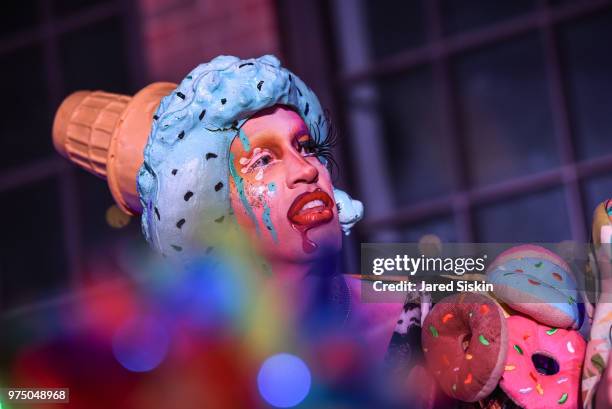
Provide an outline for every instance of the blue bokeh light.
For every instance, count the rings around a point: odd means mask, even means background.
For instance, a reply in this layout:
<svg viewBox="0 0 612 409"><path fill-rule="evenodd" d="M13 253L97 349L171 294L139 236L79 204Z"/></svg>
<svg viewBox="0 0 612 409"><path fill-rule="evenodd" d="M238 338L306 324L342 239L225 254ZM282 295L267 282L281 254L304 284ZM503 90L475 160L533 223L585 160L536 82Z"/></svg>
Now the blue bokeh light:
<svg viewBox="0 0 612 409"><path fill-rule="evenodd" d="M114 356L123 367L134 372L144 372L152 370L158 366L164 359L168 351L169 339L168 333L164 325L152 316L146 316L130 320L117 330L113 338L112 344Z"/></svg>
<svg viewBox="0 0 612 409"><path fill-rule="evenodd" d="M263 363L259 371L257 381L260 394L270 405L281 408L286 408L295 406L302 402L309 393L311 385L311 376L310 371L306 364L297 356L285 353L281 353L270 357Z"/></svg>

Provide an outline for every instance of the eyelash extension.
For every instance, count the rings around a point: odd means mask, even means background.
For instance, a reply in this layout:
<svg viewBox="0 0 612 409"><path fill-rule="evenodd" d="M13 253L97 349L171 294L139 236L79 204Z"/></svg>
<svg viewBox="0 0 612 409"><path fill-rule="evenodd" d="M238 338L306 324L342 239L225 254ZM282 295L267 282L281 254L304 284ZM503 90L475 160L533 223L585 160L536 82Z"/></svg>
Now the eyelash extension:
<svg viewBox="0 0 612 409"><path fill-rule="evenodd" d="M333 148L338 144L338 137L336 128L333 125L326 110L324 119L314 124L311 123L311 128L314 134L303 146L313 151L313 155L315 156L324 158L327 164L328 169L333 176L334 170L339 168L333 154ZM326 129L325 138L321 140L321 131Z"/></svg>

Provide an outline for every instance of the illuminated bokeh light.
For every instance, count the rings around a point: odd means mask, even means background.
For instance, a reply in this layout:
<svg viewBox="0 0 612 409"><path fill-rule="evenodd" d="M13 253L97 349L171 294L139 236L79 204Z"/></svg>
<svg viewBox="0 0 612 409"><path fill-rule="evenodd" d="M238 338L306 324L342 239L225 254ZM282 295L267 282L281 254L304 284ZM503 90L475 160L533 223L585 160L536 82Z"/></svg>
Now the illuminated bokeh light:
<svg viewBox="0 0 612 409"><path fill-rule="evenodd" d="M131 216L127 214L116 205L112 205L107 209L106 214L106 220L109 226L118 229L122 228L128 225L131 220Z"/></svg>
<svg viewBox="0 0 612 409"><path fill-rule="evenodd" d="M169 344L169 336L167 331L160 321L151 316L142 316L128 321L115 332L112 342L113 352L115 357L120 364L127 369L134 372L145 372L155 369L164 359L167 353Z"/></svg>
<svg viewBox="0 0 612 409"><path fill-rule="evenodd" d="M302 360L297 356L285 353L281 353L270 357L263 363L259 371L257 380L259 391L264 400L273 406L281 408L286 408L295 406L302 402L309 393L311 385L311 377L310 370Z"/></svg>

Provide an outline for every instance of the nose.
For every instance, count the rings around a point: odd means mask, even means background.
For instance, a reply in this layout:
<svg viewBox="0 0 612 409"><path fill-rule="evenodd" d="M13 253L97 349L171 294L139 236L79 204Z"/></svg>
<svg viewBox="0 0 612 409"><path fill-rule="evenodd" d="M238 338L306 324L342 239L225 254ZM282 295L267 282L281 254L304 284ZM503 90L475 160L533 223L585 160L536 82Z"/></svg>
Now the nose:
<svg viewBox="0 0 612 409"><path fill-rule="evenodd" d="M316 167L310 163L309 163L307 159L297 153L293 153L289 159L288 162L287 176L286 181L288 188L294 188L303 183L305 184L316 183L318 180L319 173Z"/></svg>

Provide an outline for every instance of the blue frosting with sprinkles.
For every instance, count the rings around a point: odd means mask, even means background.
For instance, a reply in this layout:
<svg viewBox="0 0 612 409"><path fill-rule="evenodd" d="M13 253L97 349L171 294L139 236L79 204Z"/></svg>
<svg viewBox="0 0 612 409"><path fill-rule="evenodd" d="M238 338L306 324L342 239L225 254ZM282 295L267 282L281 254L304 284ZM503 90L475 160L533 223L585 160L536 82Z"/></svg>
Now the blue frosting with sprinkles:
<svg viewBox="0 0 612 409"><path fill-rule="evenodd" d="M231 56L220 56L207 63L199 65L187 75L173 92L162 99L156 113L144 152L144 161L137 178L137 186L143 209L141 222L144 234L153 247L164 254L181 253L209 223L224 223L231 215L229 192L229 148L234 138L239 134L242 123L257 111L278 104L290 106L298 112L308 126L314 138L326 138L327 126L322 126L325 116L316 95L295 75L281 66L279 60L270 54L257 58L244 60ZM241 139L248 151L248 140ZM184 219L178 228L177 222Z"/></svg>

